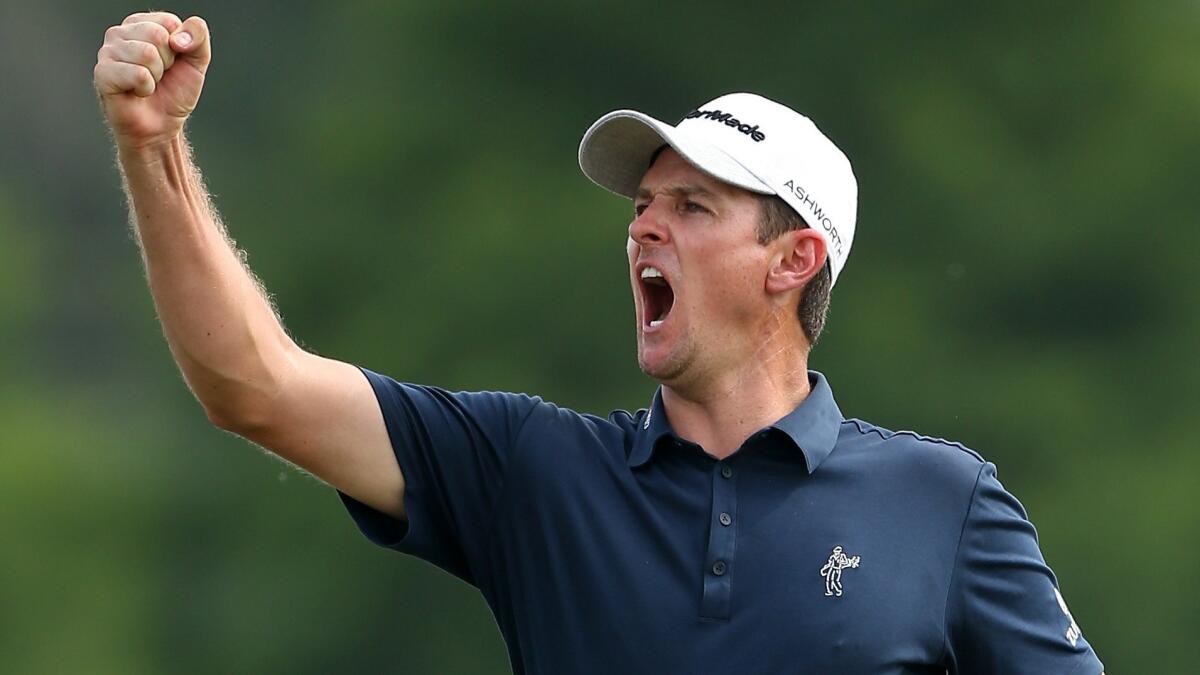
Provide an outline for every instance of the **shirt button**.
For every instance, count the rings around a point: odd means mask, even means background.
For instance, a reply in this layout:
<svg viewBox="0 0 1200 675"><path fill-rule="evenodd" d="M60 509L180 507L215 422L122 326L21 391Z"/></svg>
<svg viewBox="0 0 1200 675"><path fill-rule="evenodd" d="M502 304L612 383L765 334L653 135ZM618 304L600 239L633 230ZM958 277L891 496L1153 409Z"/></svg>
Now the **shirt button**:
<svg viewBox="0 0 1200 675"><path fill-rule="evenodd" d="M718 560L713 564L712 569L713 573L717 576L722 576L726 571L726 562Z"/></svg>
<svg viewBox="0 0 1200 675"><path fill-rule="evenodd" d="M728 465L722 465L720 472L723 477L727 479L731 478L733 474L732 468Z"/></svg>
<svg viewBox="0 0 1200 675"><path fill-rule="evenodd" d="M719 516L719 522L724 526L729 526L732 522L732 518L730 514L726 512L722 512Z"/></svg>

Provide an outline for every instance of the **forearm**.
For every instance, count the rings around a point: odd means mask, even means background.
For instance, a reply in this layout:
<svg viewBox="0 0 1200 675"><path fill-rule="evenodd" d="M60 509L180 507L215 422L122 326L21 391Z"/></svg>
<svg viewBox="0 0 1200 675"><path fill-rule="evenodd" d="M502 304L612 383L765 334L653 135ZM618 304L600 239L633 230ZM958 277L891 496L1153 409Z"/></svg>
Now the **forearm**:
<svg viewBox="0 0 1200 675"><path fill-rule="evenodd" d="M135 233L141 249L152 296L169 346L188 384L213 421L226 428L257 424L275 398L297 348L284 330L268 298L227 235L209 199L182 134L168 144L140 149L121 148L118 153Z"/></svg>

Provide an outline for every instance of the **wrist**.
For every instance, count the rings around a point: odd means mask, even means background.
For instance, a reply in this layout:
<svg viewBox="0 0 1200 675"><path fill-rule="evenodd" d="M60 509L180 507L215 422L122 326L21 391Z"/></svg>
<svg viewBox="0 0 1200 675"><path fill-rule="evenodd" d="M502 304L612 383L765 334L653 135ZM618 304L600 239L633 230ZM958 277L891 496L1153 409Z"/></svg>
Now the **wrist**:
<svg viewBox="0 0 1200 675"><path fill-rule="evenodd" d="M170 136L136 140L117 138L116 143L118 158L122 165L160 163L172 155L181 154L186 154L186 143L184 139L182 129Z"/></svg>
<svg viewBox="0 0 1200 675"><path fill-rule="evenodd" d="M171 137L150 142L117 143L117 159L128 189L137 194L140 187L154 186L154 191L163 190L170 192L194 190L190 147L181 132Z"/></svg>

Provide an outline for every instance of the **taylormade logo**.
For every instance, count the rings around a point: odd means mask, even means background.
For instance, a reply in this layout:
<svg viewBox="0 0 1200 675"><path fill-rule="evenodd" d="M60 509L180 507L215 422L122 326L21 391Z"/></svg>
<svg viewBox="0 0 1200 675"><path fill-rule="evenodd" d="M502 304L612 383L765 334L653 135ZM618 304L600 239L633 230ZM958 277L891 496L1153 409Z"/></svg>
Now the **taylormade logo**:
<svg viewBox="0 0 1200 675"><path fill-rule="evenodd" d="M756 142L762 142L765 138L765 134L759 128L757 124L752 126L733 117L731 113L715 110L708 111L700 110L695 110L685 115L684 120L693 119L698 118L702 116L709 120L721 122L730 127L736 128L740 132L750 137Z"/></svg>

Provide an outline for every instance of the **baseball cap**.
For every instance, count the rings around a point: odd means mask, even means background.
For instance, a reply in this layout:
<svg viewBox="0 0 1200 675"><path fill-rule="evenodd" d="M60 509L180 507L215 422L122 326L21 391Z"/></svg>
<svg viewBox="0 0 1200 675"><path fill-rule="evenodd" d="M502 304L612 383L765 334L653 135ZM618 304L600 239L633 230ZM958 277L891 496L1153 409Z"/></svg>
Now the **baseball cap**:
<svg viewBox="0 0 1200 675"><path fill-rule="evenodd" d="M674 126L634 110L617 110L600 117L585 133L579 149L579 162L584 175L600 186L619 195L633 198L656 150L669 145L694 167L719 180L756 193L777 195L801 216L807 224L825 239L833 283L837 280L850 251L855 226L857 206L857 182L847 157L811 120L788 107L753 93L731 93L717 98L688 113Z"/></svg>

